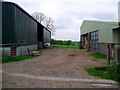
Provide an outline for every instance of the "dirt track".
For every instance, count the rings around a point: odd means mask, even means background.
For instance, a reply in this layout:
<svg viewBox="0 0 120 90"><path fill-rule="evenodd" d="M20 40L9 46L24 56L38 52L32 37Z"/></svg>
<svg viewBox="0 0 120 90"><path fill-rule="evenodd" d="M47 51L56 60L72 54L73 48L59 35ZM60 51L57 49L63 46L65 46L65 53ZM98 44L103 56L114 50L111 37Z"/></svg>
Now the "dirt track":
<svg viewBox="0 0 120 90"><path fill-rule="evenodd" d="M87 74L84 70L85 67L98 66L104 65L107 63L104 61L92 61L88 58L86 53L84 50L74 49L51 49L47 50L44 50L42 54L39 56L35 58L27 60L16 62L9 63L3 64L3 87L8 88L17 88L43 88L41 87L48 88L65 88L63 87L70 88L92 88L103 87L107 87L109 86L110 88L117 87L117 86L112 84L104 86L106 85L103 84L99 85L95 84L98 82L93 82L91 81L91 83L88 81L86 80L97 80L99 78L96 78ZM85 83L88 82L90 83Z"/></svg>

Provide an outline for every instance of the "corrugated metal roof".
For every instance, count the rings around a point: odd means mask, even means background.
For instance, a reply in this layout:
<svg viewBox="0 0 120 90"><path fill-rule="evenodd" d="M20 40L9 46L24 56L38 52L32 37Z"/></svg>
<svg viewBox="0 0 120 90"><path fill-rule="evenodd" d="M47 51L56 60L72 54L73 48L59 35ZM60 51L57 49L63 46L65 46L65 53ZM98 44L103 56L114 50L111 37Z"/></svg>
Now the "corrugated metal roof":
<svg viewBox="0 0 120 90"><path fill-rule="evenodd" d="M102 24L108 24L111 25L109 24L114 25L118 24L118 22L107 21L103 21L93 20L84 20L80 28L82 28L83 25L85 25L85 23L89 23ZM116 28L117 28L117 27L116 26Z"/></svg>

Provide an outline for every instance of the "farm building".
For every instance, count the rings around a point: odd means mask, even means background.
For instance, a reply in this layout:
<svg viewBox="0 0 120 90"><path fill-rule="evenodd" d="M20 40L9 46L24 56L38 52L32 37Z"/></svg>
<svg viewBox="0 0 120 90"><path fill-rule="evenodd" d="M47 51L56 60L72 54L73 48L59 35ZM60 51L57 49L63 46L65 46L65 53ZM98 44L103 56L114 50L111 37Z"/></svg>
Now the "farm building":
<svg viewBox="0 0 120 90"><path fill-rule="evenodd" d="M28 51L33 51L38 49L38 47L43 47L43 44L38 44L41 43L50 43L51 34L52 33L48 30L42 25L38 22L24 10L21 7L14 3L10 2L2 2L2 42L1 44L3 48L3 53L9 55L10 55L12 50L13 53L12 54L19 55L28 53Z"/></svg>
<svg viewBox="0 0 120 90"><path fill-rule="evenodd" d="M2 3L0 2L0 43L2 43ZM0 53L0 55L2 54ZM0 51L0 52L2 52Z"/></svg>
<svg viewBox="0 0 120 90"><path fill-rule="evenodd" d="M111 53L112 55L112 50L115 44L116 44L120 43L120 30L115 30L113 29L118 27L118 23L116 22L99 21L86 20L85 20L82 25L80 29L81 29L81 42L82 48L85 48L92 51L106 54L107 46L108 43L110 45Z"/></svg>
<svg viewBox="0 0 120 90"><path fill-rule="evenodd" d="M117 63L120 63L120 6L120 2L119 0L118 7L118 22L119 26L118 27L113 29L115 34L116 34L116 37L119 37L119 38L115 38L118 39L119 43L115 45L114 46L114 52L113 59L117 61Z"/></svg>
<svg viewBox="0 0 120 90"><path fill-rule="evenodd" d="M44 26L40 26L42 25L38 23L38 36L37 34L38 42L38 49L44 48L44 44L46 44L49 48L50 46L51 36L51 32L46 28Z"/></svg>

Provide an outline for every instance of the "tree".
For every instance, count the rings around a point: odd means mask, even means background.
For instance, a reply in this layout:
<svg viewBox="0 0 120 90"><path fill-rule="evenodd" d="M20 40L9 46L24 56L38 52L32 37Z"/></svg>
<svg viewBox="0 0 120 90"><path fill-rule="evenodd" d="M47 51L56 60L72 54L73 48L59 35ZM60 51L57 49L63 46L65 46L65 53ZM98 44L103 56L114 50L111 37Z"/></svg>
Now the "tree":
<svg viewBox="0 0 120 90"><path fill-rule="evenodd" d="M49 30L50 30L53 36L55 33L55 28L54 21L51 17L47 17L45 23L45 27Z"/></svg>
<svg viewBox="0 0 120 90"><path fill-rule="evenodd" d="M71 39L70 41L69 39L67 42L67 45L71 45L72 43Z"/></svg>
<svg viewBox="0 0 120 90"><path fill-rule="evenodd" d="M43 13L35 12L32 14L32 17L38 21L40 23L45 20L46 17Z"/></svg>
<svg viewBox="0 0 120 90"><path fill-rule="evenodd" d="M56 34L55 33L55 29L54 20L50 17L45 16L43 13L36 12L32 14L32 17L38 21L40 23L44 22L42 23L44 23L46 28L51 31L52 35Z"/></svg>

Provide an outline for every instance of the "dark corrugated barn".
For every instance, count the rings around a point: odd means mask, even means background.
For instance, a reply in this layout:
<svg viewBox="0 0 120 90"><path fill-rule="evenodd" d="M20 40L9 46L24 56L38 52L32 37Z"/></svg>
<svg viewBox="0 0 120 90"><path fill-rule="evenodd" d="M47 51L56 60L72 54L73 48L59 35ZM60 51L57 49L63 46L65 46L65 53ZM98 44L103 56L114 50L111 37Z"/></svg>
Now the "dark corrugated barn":
<svg viewBox="0 0 120 90"><path fill-rule="evenodd" d="M17 5L13 3L9 2L3 2L2 5L3 9L2 7L2 16L3 20L2 18L3 28L2 27L3 31L2 29L3 40L3 44L15 43L22 42L24 40L25 40L27 45L32 45L37 43L37 22L28 14L21 8Z"/></svg>
<svg viewBox="0 0 120 90"><path fill-rule="evenodd" d="M48 29L43 26L42 27L40 23L38 23L38 47L39 49L44 47L44 43L49 46L50 46L51 37L51 33Z"/></svg>
<svg viewBox="0 0 120 90"><path fill-rule="evenodd" d="M38 47L43 47L43 42L48 43L50 43L51 34L52 33L48 30L42 25L38 22L31 16L25 11L20 7L17 4L9 2L2 2L2 44L4 47L9 46L11 48L12 46L16 47L16 51L17 55L24 54L26 53L28 48L29 48L31 52L32 51L37 50ZM21 52L19 52L21 48L22 48ZM17 45L22 44L19 46ZM42 44L39 44L40 43Z"/></svg>
<svg viewBox="0 0 120 90"><path fill-rule="evenodd" d="M0 45L2 43L2 3L0 1ZM1 47L2 46L0 46L0 47ZM1 50L0 52L1 53ZM1 55L2 54L0 54L0 55Z"/></svg>

